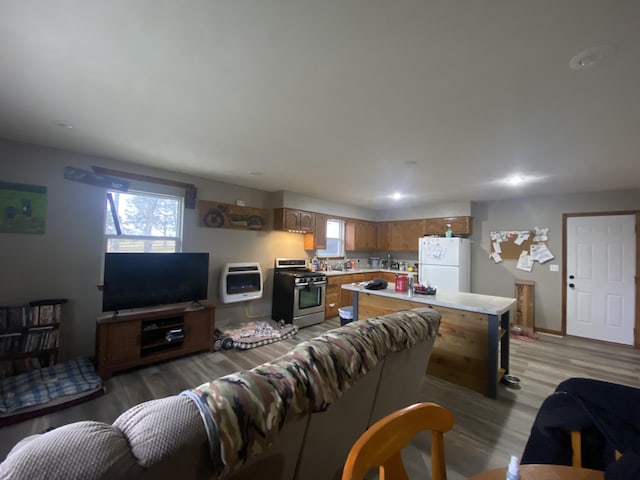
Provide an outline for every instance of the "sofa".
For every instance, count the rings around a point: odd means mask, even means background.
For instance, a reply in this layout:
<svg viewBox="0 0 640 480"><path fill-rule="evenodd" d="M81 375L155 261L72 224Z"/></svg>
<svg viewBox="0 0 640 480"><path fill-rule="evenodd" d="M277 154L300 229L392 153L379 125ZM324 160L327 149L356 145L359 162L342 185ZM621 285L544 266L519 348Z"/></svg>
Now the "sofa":
<svg viewBox="0 0 640 480"><path fill-rule="evenodd" d="M136 479L215 478L239 480L257 479L283 479L326 480L340 478L342 466L352 444L369 425L392 411L417 401L440 321L437 310L425 307L349 323L298 345L285 355L251 369L224 376L177 395L141 403L122 413L112 424L90 421L71 423L41 434L29 436L15 445L0 466L0 479Z"/></svg>

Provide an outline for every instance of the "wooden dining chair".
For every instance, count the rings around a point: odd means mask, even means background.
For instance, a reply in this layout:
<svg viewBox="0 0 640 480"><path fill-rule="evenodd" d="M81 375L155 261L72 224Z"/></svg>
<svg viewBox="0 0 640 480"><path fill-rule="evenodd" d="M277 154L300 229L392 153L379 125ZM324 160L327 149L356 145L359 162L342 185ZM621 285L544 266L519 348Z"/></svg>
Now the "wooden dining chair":
<svg viewBox="0 0 640 480"><path fill-rule="evenodd" d="M578 429L570 432L571 436L572 458L572 466L575 467L581 468L582 466L581 438L581 433ZM615 450L615 460L619 460L622 455L618 450Z"/></svg>
<svg viewBox="0 0 640 480"><path fill-rule="evenodd" d="M432 403L418 403L393 412L374 423L368 430L363 433L351 448L343 469L342 480L363 480L368 471L377 467L379 472L379 480L409 480L401 458L401 451L411 440L418 433L425 430L431 430L431 464L433 480L446 480L446 470L443 434L452 428L454 421L453 414L442 406Z"/></svg>

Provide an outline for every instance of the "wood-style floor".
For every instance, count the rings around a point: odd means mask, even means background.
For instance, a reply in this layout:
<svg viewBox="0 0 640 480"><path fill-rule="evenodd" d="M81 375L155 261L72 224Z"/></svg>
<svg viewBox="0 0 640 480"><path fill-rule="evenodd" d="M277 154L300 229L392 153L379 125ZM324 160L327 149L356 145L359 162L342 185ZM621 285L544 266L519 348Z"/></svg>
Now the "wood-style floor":
<svg viewBox="0 0 640 480"><path fill-rule="evenodd" d="M628 347L610 345L573 338L559 338L545 335L535 342L527 343L515 340L511 342L511 373L521 379L521 388L517 390L500 385L497 399L493 400L474 392L425 375L420 400L435 402L448 407L455 415L455 426L445 437L446 458L449 480L462 479L482 471L507 465L510 454L521 454L537 411L544 398L564 379L577 376L595 378L640 387L640 352ZM296 337L247 351L227 351L197 354L144 368L118 374L105 381L107 393L99 398L71 408L0 429L0 458L4 459L11 447L22 438L50 427L81 420L96 420L110 423L124 410L140 402L177 393L228 373L243 369L247 369L285 353L297 343L311 338L328 329L339 325L338 317L301 330ZM428 436L420 434L405 452L405 458L411 478L420 478L420 473L428 462Z"/></svg>

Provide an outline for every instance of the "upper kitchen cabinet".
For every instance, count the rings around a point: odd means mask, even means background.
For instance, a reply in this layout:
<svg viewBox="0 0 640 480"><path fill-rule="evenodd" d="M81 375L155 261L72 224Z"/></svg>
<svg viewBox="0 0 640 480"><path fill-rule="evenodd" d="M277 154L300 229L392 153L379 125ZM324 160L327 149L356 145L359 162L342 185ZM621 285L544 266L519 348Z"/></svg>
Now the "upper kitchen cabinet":
<svg viewBox="0 0 640 480"><path fill-rule="evenodd" d="M424 235L424 220L403 220L399 221L386 222L389 224L389 241L388 250L393 251L418 251L418 239Z"/></svg>
<svg viewBox="0 0 640 480"><path fill-rule="evenodd" d="M378 247L378 224L374 222L359 220L347 220L345 228L345 250L349 251L368 250L376 250Z"/></svg>
<svg viewBox="0 0 640 480"><path fill-rule="evenodd" d="M328 215L316 213L314 216L314 228L312 233L305 233L304 238L304 249L307 250L327 249L327 225Z"/></svg>
<svg viewBox="0 0 640 480"><path fill-rule="evenodd" d="M315 225L315 214L310 212L300 210L285 208L276 208L274 211L274 230L282 230L301 233L312 232Z"/></svg>
<svg viewBox="0 0 640 480"><path fill-rule="evenodd" d="M451 227L453 235L460 235L467 236L472 234L472 217L466 216L461 216L459 217L445 217L425 219L424 222L424 226L423 235L444 235L447 229L448 223Z"/></svg>
<svg viewBox="0 0 640 480"><path fill-rule="evenodd" d="M391 228L389 222L380 222L377 226L377 250L384 251L389 251L390 241L390 232Z"/></svg>

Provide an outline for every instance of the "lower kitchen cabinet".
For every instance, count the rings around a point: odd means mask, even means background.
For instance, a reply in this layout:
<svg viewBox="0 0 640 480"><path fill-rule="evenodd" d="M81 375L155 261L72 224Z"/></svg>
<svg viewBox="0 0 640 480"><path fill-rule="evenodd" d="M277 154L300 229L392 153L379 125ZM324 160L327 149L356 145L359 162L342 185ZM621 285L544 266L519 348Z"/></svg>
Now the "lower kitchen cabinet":
<svg viewBox="0 0 640 480"><path fill-rule="evenodd" d="M327 278L327 282L325 294L325 319L332 318L338 316L338 308L340 307L339 303L340 287L341 284L338 276L331 276Z"/></svg>
<svg viewBox="0 0 640 480"><path fill-rule="evenodd" d="M358 283L371 280L378 277L380 272L368 272L364 273L344 274L327 276L327 284L325 296L325 318L332 318L338 316L338 309L347 306L351 306L353 298L352 292L341 288L341 285L356 282Z"/></svg>

